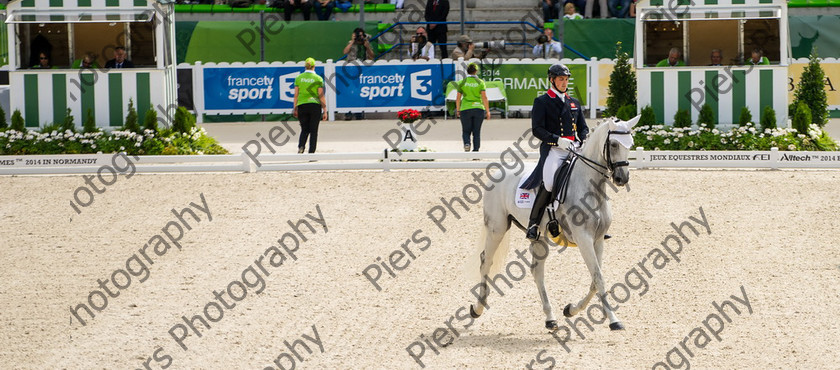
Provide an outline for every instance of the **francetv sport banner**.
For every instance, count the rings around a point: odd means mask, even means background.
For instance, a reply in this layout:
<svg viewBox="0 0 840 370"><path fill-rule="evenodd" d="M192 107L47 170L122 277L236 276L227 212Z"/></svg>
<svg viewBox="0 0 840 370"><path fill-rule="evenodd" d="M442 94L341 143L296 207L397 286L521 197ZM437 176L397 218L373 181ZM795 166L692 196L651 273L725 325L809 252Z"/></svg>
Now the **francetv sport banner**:
<svg viewBox="0 0 840 370"><path fill-rule="evenodd" d="M386 64L363 65L350 63L335 65L335 80L336 107L338 112L379 110L396 111L406 108L415 108L442 107L444 103L444 90L446 83L454 79L454 66L450 63Z"/></svg>
<svg viewBox="0 0 840 370"><path fill-rule="evenodd" d="M291 66L287 67L205 67L203 71L204 111L248 112L268 112L291 111L293 107L295 78L305 70L302 66ZM324 79L325 73L324 66L316 66L315 72Z"/></svg>

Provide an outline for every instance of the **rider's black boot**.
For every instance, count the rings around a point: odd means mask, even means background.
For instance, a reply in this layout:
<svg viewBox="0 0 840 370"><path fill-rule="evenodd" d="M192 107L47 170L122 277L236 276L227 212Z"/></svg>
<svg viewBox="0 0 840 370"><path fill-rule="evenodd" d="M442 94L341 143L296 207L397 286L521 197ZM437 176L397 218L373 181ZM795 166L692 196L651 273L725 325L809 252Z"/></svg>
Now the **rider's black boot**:
<svg viewBox="0 0 840 370"><path fill-rule="evenodd" d="M538 230L539 224L543 216L545 208L549 203L551 198L551 192L548 191L541 185L536 196L530 215L528 228L526 233L526 237L528 240L535 241L539 239L539 234Z"/></svg>

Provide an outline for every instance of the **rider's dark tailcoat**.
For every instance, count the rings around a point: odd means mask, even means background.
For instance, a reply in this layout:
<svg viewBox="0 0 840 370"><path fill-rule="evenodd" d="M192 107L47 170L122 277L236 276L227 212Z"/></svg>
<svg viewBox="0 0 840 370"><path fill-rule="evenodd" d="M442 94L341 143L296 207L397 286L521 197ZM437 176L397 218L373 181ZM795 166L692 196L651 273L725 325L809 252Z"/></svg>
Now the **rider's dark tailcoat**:
<svg viewBox="0 0 840 370"><path fill-rule="evenodd" d="M579 101L565 94L565 102L560 98L555 90L549 89L547 93L535 98L531 114L533 135L541 140L539 161L535 169L523 185L522 189L534 189L541 185L543 178L543 169L546 158L552 146L556 146L560 136L571 140L582 142L586 139L589 130L585 121L583 108Z"/></svg>

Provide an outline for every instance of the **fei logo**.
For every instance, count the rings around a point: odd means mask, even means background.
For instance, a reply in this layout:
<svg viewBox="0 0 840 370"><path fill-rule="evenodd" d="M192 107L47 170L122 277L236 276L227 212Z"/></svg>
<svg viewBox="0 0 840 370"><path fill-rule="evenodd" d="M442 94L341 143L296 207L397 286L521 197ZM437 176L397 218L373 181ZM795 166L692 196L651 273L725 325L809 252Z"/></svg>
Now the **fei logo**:
<svg viewBox="0 0 840 370"><path fill-rule="evenodd" d="M416 72L410 74L410 90L411 98L419 99L428 101L432 101L432 71L429 69Z"/></svg>

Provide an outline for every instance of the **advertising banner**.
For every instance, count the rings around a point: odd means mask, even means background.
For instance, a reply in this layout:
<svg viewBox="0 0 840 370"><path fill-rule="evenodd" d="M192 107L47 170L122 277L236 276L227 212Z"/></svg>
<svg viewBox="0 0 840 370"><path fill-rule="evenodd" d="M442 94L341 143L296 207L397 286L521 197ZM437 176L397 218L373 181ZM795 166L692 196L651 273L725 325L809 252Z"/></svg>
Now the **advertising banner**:
<svg viewBox="0 0 840 370"><path fill-rule="evenodd" d="M289 111L293 110L294 92L294 81L297 76L304 71L304 67L288 67L210 67L204 68L204 106L207 111L219 110L230 111L251 111L272 112ZM314 68L317 74L324 78L324 67L318 67Z"/></svg>
<svg viewBox="0 0 840 370"><path fill-rule="evenodd" d="M444 88L447 82L454 79L454 65L430 63L426 64L364 65L347 64L335 66L335 78L329 81L336 87L336 103L339 110L347 111L351 108L357 108L361 111L367 108L391 108L400 110L406 108L424 108L434 106L438 107L444 105Z"/></svg>
<svg viewBox="0 0 840 370"><path fill-rule="evenodd" d="M480 77L489 81L502 81L505 86L509 106L532 106L535 98L548 90L547 72L551 64L484 64L481 68ZM583 64L566 64L572 74L568 88L569 94L583 104L587 106L587 66Z"/></svg>

